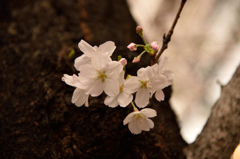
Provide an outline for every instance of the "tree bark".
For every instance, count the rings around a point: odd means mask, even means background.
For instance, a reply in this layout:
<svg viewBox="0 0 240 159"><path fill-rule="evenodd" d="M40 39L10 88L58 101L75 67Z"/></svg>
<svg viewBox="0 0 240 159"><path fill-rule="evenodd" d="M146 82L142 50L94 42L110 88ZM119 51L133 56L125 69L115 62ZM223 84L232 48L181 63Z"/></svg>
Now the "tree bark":
<svg viewBox="0 0 240 159"><path fill-rule="evenodd" d="M240 126L240 68L239 66L231 80L228 84L222 88L222 93L220 98L216 104L213 108L211 115L201 134L197 137L196 141L187 148L185 153L188 159L229 159L235 148L239 144L240 138L240 130L239 132Z"/></svg>
<svg viewBox="0 0 240 159"><path fill-rule="evenodd" d="M118 107L113 109L103 105L104 95L97 98L91 98L89 108L84 107L77 107L70 102L74 88L67 85L60 80L64 73L71 74L77 73L73 66L74 58L82 54L76 46L82 38L92 45L99 45L109 40L114 41L117 47L112 59L116 60L119 54L131 61L137 54L127 50L126 46L132 41L141 43L140 39L135 32L136 25L129 12L126 2L121 0L103 0L99 1L89 0L75 0L71 1L59 0L41 0L33 1L25 0L20 2L15 0L10 1L2 1L5 16L0 21L1 38L0 43L0 69L1 79L0 96L1 100L0 109L0 129L1 133L0 142L0 158L156 158L160 159L185 158L182 149L186 144L180 136L175 116L169 105L169 99L171 95L171 87L164 89L166 97L165 101L159 103L153 98L149 106L157 111L158 116L153 119L155 126L150 132L144 132L139 135L134 135L129 132L127 126L123 126L123 119L132 111L131 107L125 109ZM137 64L128 63L126 72L135 76L137 70L150 64L150 57L144 56L144 62ZM72 48L77 52L73 59L67 57Z"/></svg>

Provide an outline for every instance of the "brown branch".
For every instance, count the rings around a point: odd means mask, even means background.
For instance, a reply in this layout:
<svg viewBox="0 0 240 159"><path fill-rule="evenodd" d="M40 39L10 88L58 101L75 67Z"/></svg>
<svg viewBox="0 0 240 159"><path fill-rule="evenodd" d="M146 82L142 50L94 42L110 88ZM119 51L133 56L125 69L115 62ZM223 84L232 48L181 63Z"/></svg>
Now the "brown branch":
<svg viewBox="0 0 240 159"><path fill-rule="evenodd" d="M181 4L175 18L171 27L167 34L167 37L165 33L164 33L163 37L163 41L161 49L159 52L160 53L157 53L151 62L151 65L154 65L156 62L157 64L157 62L161 55L164 51L164 50L168 48L168 44L171 40L171 35L172 37L173 32L178 20L180 17L180 15L185 4L187 0L182 0Z"/></svg>
<svg viewBox="0 0 240 159"><path fill-rule="evenodd" d="M186 154L186 158L191 159L202 159L206 158L213 159L229 159L235 148L239 144L240 138L240 133L239 129L240 125L239 119L240 113L240 90L239 92L240 84L240 66L239 66L233 76L231 80L227 85L222 87L221 95L219 99L213 108L210 116L208 120L201 133L197 138L194 143L193 143L183 150Z"/></svg>

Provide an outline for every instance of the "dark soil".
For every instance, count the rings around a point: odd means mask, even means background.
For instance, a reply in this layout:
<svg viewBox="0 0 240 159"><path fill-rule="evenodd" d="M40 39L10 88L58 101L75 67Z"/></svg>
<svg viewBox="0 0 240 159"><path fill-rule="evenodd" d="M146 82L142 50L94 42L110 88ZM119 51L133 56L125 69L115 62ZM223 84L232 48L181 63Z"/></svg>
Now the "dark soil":
<svg viewBox="0 0 240 159"><path fill-rule="evenodd" d="M6 0L1 0L0 37L0 129L0 158L14 158L19 159L24 158L106 158L127 158L132 159L145 158L170 159L185 158L181 150L186 144L181 138L175 116L170 107L168 102L171 92L171 87L165 89L166 95L165 101L160 103L153 99L150 106L158 112L158 116L153 119L155 126L150 132L144 132L139 135L134 135L129 132L127 126L123 126L123 120L132 108L122 108L118 107L114 109L108 107L103 104L104 95L90 99L90 107L77 107L71 103L71 98L74 88L67 85L61 81L62 74L72 74L77 73L73 66L74 58L82 54L76 45L82 38L92 45L99 45L109 40L114 41L117 47L112 59L116 60L119 54L128 59L127 72L134 75L139 68L150 64L150 57L144 56L145 62L133 65L129 62L138 54L127 50L126 46L133 41L141 44L140 38L135 33L136 25L130 14L125 1L117 0L103 0L99 1L89 0L74 0L70 1L62 0L37 0L33 1L27 0L20 1L14 0L10 2ZM68 54L72 48L77 54L69 60Z"/></svg>

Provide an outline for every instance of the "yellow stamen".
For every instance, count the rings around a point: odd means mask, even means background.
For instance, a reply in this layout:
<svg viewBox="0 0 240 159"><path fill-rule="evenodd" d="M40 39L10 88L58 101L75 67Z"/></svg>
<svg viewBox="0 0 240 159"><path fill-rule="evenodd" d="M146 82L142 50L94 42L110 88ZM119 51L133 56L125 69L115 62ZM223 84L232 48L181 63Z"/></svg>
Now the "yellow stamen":
<svg viewBox="0 0 240 159"><path fill-rule="evenodd" d="M136 114L134 115L134 119L137 123L138 121L138 124L144 123L142 122L147 119L146 118L144 115L140 114Z"/></svg>
<svg viewBox="0 0 240 159"><path fill-rule="evenodd" d="M123 84L119 86L120 94L123 90Z"/></svg>
<svg viewBox="0 0 240 159"><path fill-rule="evenodd" d="M140 88L147 88L147 85L148 81L143 81L139 80L141 84L142 84Z"/></svg>
<svg viewBox="0 0 240 159"><path fill-rule="evenodd" d="M101 80L103 82L106 80L104 79L108 77L105 75L105 71L97 70L97 74L98 74L96 78L97 80Z"/></svg>

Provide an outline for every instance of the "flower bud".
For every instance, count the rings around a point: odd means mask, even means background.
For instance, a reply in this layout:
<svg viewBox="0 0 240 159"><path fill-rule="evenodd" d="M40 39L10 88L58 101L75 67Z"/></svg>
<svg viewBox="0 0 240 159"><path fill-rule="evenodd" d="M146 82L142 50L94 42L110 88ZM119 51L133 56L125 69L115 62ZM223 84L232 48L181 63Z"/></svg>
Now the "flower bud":
<svg viewBox="0 0 240 159"><path fill-rule="evenodd" d="M157 51L159 48L158 43L155 41L151 43L151 47L153 51Z"/></svg>
<svg viewBox="0 0 240 159"><path fill-rule="evenodd" d="M123 67L127 64L127 60L124 58L122 58L118 61L121 63Z"/></svg>
<svg viewBox="0 0 240 159"><path fill-rule="evenodd" d="M137 49L137 47L135 43L131 43L126 47L131 51L136 51Z"/></svg>
<svg viewBox="0 0 240 159"><path fill-rule="evenodd" d="M142 35L143 29L141 26L137 26L136 29L136 33L140 35Z"/></svg>
<svg viewBox="0 0 240 159"><path fill-rule="evenodd" d="M132 62L133 63L138 63L140 61L140 57L138 55L136 58L135 56Z"/></svg>

